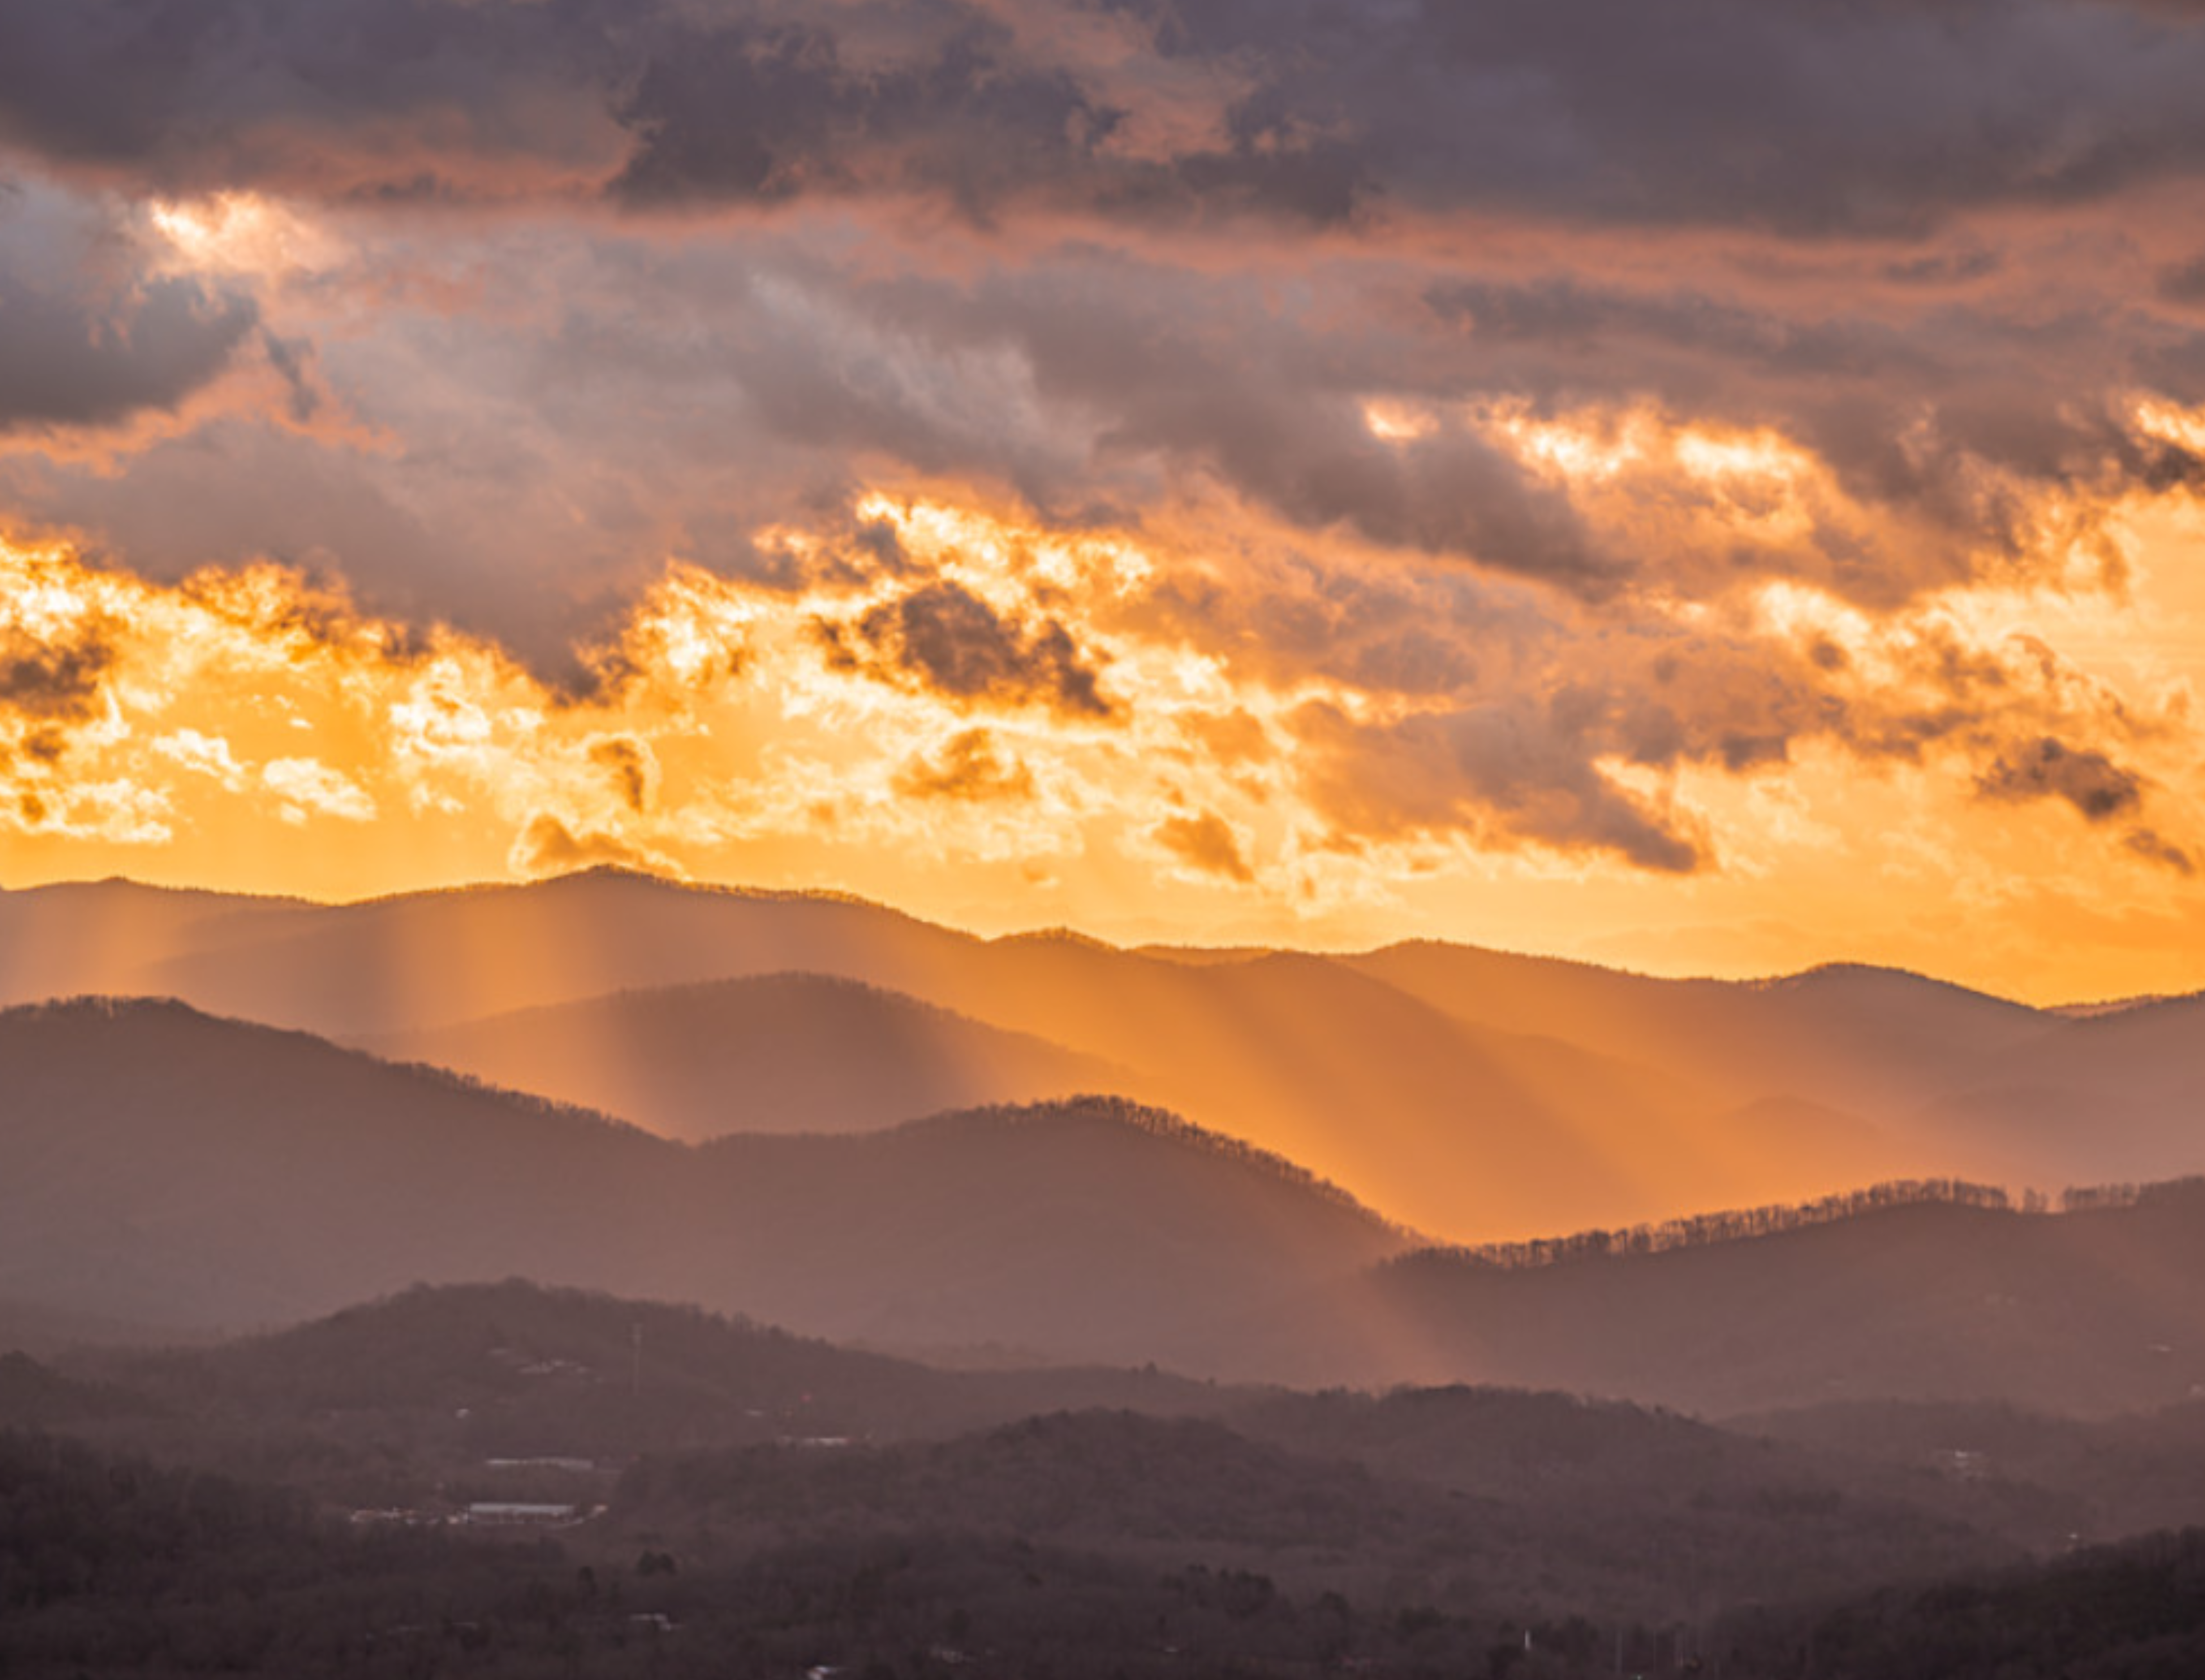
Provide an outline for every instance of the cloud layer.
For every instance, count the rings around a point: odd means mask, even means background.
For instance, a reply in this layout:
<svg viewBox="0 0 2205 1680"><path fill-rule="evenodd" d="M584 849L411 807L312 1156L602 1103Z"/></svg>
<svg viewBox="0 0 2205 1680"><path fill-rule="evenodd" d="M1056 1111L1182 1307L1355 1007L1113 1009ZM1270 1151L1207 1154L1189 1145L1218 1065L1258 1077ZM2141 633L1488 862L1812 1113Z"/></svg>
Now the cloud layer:
<svg viewBox="0 0 2205 1680"><path fill-rule="evenodd" d="M0 16L0 515L18 562L0 648L0 861L61 872L72 844L183 846L223 809L348 835L318 888L606 861L781 879L828 833L842 881L886 892L921 833L947 861L924 890L944 907L994 901L1003 870L1090 920L1405 932L1437 907L1465 937L1511 882L1614 882L1593 916L1672 928L1850 878L1905 902L2066 903L2099 870L2137 916L2190 925L2201 798L2191 703L2205 595L2185 582L2205 454L2205 16L2138 0L1621 3L1324 6L1303 0L91 0ZM152 674L128 616L240 595L343 678L297 694L300 740L263 741ZM393 839L423 813L467 813L465 846Z"/></svg>

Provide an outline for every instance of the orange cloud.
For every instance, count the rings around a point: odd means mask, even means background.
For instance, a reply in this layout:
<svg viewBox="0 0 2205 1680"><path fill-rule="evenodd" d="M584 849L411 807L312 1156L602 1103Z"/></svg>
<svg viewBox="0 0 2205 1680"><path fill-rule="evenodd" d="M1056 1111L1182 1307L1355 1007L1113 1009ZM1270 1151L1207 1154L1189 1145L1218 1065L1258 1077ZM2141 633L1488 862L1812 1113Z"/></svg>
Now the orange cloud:
<svg viewBox="0 0 2205 1680"><path fill-rule="evenodd" d="M837 549L846 521L774 537L788 550L841 557L788 579L736 579L672 563L583 660L593 680L557 689L484 640L387 623L294 573L265 566L156 585L50 543L0 545L0 866L12 881L111 871L334 896L609 862L714 880L847 887L954 918L1075 923L1138 937L1192 927L1292 941L1371 940L1434 928L1548 947L1610 936L1625 905L1760 920L1778 892L1802 959L1827 957L1860 926L1863 879L1902 941L1906 917L2007 902L2016 883L2090 872L2143 905L2193 891L2196 732L2180 691L2084 671L1980 592L1948 592L1878 614L1799 582L1627 615L1337 550L1319 561L1253 519L1227 549L1198 515L1138 529L1049 526L1018 507L944 490L862 499L859 522L883 534L862 555ZM908 620L914 599L955 605Z"/></svg>
<svg viewBox="0 0 2205 1680"><path fill-rule="evenodd" d="M1198 870L1245 885L1252 882L1255 877L1245 855L1239 836L1215 813L1204 812L1198 816L1168 817L1151 832L1161 846Z"/></svg>

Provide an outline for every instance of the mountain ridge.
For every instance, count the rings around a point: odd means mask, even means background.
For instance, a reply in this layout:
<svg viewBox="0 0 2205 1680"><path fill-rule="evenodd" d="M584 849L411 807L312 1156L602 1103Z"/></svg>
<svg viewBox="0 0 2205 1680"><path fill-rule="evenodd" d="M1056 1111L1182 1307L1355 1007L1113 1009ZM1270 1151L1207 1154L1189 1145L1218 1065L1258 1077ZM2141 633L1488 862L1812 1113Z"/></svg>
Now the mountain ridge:
<svg viewBox="0 0 2205 1680"><path fill-rule="evenodd" d="M1137 1345L1144 1321L1197 1330L1257 1300L1352 1270L1406 1241L1379 1215L1296 1168L1181 1121L1168 1127L1107 1099L1058 1112L1038 1104L1013 1131L1002 1112L935 1117L875 1135L740 1135L695 1149L592 1113L500 1090L439 1069L392 1065L299 1032L209 1017L181 1002L94 1000L1 1011L0 1294L120 1319L181 1325L276 1321L422 1281L516 1275L713 1304L845 1339L923 1344Z"/></svg>
<svg viewBox="0 0 2205 1680"><path fill-rule="evenodd" d="M2205 1034L2186 1034L2179 1000L2081 1022L1903 970L1835 964L1765 981L1661 980L1574 961L1406 941L1358 955L1252 949L1196 954L1123 948L1061 931L983 939L845 895L671 882L604 869L537 882L386 896L349 907L196 898L143 935L128 934L139 889L35 889L0 902L0 996L54 988L174 994L217 1013L441 1060L514 1086L692 1137L768 1122L811 1128L892 1123L934 1107L1110 1089L1308 1165L1391 1218L1443 1239L1536 1238L1558 1230L1658 1221L1696 1208L1810 1200L1834 1188L1892 1178L1955 1176L2015 1186L2205 1171L2205 1142L2187 1119L2205 1085ZM889 1012L946 1010L972 1023L912 1051L907 1075L883 1073L869 1094L857 1088L888 1037L822 1009L753 1053L788 1082L747 1114L733 1100L752 1092L716 1047L743 1024L689 1032L575 1034L538 1055L438 1057L426 1042L500 1014L804 972L906 1000ZM35 947L9 945L23 898L59 891ZM2101 1048L2117 1030L2151 1039L2125 1057ZM597 1083L584 1036L627 1082ZM143 982L128 987L76 983L112 970Z"/></svg>

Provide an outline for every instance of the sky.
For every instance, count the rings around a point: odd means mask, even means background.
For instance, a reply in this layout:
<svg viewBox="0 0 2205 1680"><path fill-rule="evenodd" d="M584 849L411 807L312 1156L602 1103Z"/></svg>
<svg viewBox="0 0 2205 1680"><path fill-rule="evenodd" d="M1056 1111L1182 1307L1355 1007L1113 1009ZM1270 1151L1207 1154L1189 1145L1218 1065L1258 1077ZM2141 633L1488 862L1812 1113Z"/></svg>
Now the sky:
<svg viewBox="0 0 2205 1680"><path fill-rule="evenodd" d="M339 899L615 863L699 881L848 891L981 932L1064 924L1113 940L1342 947L1439 937L1672 973L1768 974L1836 959L1892 963L2042 1002L2205 988L2205 8L2190 0L81 0L0 9L0 887L102 876Z"/></svg>

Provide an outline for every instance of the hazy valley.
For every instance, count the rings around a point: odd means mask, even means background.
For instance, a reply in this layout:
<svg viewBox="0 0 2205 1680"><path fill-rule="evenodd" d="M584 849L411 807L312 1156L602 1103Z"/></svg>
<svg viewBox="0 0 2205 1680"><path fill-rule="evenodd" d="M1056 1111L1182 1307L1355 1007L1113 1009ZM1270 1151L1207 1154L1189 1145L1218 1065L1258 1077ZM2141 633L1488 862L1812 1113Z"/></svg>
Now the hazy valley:
<svg viewBox="0 0 2205 1680"><path fill-rule="evenodd" d="M1064 935L984 941L855 901L704 890L604 871L549 882L326 907L103 884L0 893L0 1596L9 1672L753 1673L1614 1672L1816 1674L1899 1674L1929 1594L2113 1603L2087 1640L2013 1612L2014 1660L2188 1663L2198 1652L2192 1540L2134 1538L2205 1523L2205 1040L2196 999L2072 1013L2031 1009L1899 972L1838 967L1758 984L1676 982L1431 943L1351 955L1118 949Z"/></svg>

